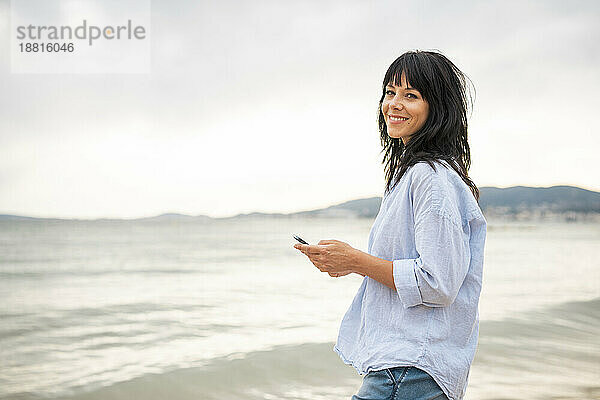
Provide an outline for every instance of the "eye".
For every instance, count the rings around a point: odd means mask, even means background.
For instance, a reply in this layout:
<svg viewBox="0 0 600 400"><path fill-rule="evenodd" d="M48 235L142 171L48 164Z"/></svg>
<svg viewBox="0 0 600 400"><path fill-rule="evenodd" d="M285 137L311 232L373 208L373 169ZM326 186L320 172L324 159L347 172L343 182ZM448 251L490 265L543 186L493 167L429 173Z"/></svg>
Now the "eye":
<svg viewBox="0 0 600 400"><path fill-rule="evenodd" d="M386 90L385 93L386 95L390 95L393 96L394 94L395 93L391 90Z"/></svg>
<svg viewBox="0 0 600 400"><path fill-rule="evenodd" d="M417 99L419 97L417 96L416 95L412 93L408 93L407 96L415 96L413 98Z"/></svg>

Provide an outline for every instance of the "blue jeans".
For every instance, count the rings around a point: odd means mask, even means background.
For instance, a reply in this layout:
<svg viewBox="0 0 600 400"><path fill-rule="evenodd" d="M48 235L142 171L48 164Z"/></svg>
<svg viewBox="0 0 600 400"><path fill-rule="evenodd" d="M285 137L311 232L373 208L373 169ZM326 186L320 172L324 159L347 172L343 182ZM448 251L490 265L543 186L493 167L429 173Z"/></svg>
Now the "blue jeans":
<svg viewBox="0 0 600 400"><path fill-rule="evenodd" d="M357 394L352 396L352 400L449 400L442 390L432 377L424 371L415 367L404 366L402 367L389 368L370 372L363 377L363 382Z"/></svg>

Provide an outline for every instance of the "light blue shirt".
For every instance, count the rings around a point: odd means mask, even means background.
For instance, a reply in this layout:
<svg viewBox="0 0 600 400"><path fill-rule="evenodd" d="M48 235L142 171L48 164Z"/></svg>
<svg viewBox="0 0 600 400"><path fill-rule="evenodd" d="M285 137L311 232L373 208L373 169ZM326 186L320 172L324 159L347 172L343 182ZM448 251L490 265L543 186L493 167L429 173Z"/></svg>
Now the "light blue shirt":
<svg viewBox="0 0 600 400"><path fill-rule="evenodd" d="M393 262L393 275L396 291L369 277L365 277L342 321L334 350L346 364L353 365L361 376L371 371L400 366L414 366L423 370L433 377L450 400L463 399L467 385L470 367L476 351L479 329L478 305L482 283L482 274L487 222L471 191L461 178L444 160L443 164L435 163L436 171L425 162L420 162L409 168L400 181L384 198L369 235L368 254Z"/></svg>

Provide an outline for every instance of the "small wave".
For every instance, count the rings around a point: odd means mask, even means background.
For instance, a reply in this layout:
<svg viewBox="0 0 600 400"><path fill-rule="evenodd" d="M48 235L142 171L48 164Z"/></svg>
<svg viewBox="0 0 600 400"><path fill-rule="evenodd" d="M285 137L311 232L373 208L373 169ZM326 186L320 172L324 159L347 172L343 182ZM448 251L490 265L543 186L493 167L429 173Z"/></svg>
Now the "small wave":
<svg viewBox="0 0 600 400"><path fill-rule="evenodd" d="M67 400L115 399L140 398L147 400L162 400L166 398L193 399L232 399L256 400L269 398L276 399L323 399L347 397L357 389L360 379L352 368L344 368L338 357L333 351L333 343L306 343L298 345L276 346L271 349L243 354L235 354L215 359L201 367L180 369L158 374L149 374L127 381L115 383L104 387L84 391L61 398ZM36 398L22 393L18 398L32 400Z"/></svg>
<svg viewBox="0 0 600 400"><path fill-rule="evenodd" d="M480 325L479 346L474 362L478 364L502 364L527 371L533 371L554 366L559 367L571 364L588 370L600 364L600 343L597 339L600 335L600 297L587 301L574 301L551 306L537 310L529 311L518 317L495 321L482 321Z"/></svg>
<svg viewBox="0 0 600 400"><path fill-rule="evenodd" d="M333 350L333 342L323 343L307 343L273 347L268 349L246 353L234 353L208 361L201 366L148 374L122 382L104 382L78 389L76 393L62 398L72 400L138 398L149 400L169 398L192 399L242 399L247 400L270 399L314 399L349 398L360 386L361 380L353 368L343 365ZM541 372L555 380L555 386L568 385L579 393L579 397L560 397L566 399L582 398L583 393L598 393L598 387L571 382L569 373L590 375L600 362L600 345L597 339L600 335L600 297L587 301L569 302L525 313L518 318L510 318L499 321L482 321L480 325L480 339L473 367L479 370L479 384L489 387L497 383L497 377L512 371L522 371L523 380L531 373L531 380L538 379ZM119 306L131 310L150 306L142 303ZM9 398L36 399L35 395L14 394ZM503 390L500 385L493 398L501 399ZM549 393L557 388L549 387Z"/></svg>
<svg viewBox="0 0 600 400"><path fill-rule="evenodd" d="M157 312L172 312L197 313L217 307L212 305L200 304L177 304L140 302L136 303L113 305L100 308L84 307L69 309L61 309L37 315L33 313L9 313L0 315L4 324L0 328L0 339L26 335L32 333L34 334L76 326L80 327L87 326L102 326L107 329L100 333L92 333L92 335L99 335L110 334L111 326L131 323L131 317L140 314L147 314ZM143 326L155 325L163 326L173 321L158 318L152 319L143 320ZM219 328L218 324L207 324L206 331ZM128 337L137 332L128 330Z"/></svg>
<svg viewBox="0 0 600 400"><path fill-rule="evenodd" d="M87 388L68 396L59 397L65 400L77 400L142 398L146 400L161 400L165 398L217 400L215 399L250 400L269 399L300 400L305 399L322 400L338 398L348 398L360 388L361 379L354 369L343 364L333 350L333 342L328 343L307 343L294 345L278 346L265 350L246 353L233 353L227 356L214 359L202 366L172 370L163 373L147 374L127 381L108 383L103 387ZM480 375L480 384L487 384L486 393L490 394L489 387L505 369L512 371L521 366L513 364L518 358L530 360L530 354L520 351L505 363L493 362L486 365L485 369L494 368L487 376ZM586 393L599 394L598 386L570 383L572 388L580 394ZM490 399L514 398L504 396L500 385L494 395L481 398ZM487 353L495 350L484 340L477 353ZM565 395L560 399L575 399L582 398L577 393L572 397ZM10 397L32 400L36 397L24 395L20 397ZM573 368L576 364L570 361L569 368ZM549 387L549 394L557 389Z"/></svg>
<svg viewBox="0 0 600 400"><path fill-rule="evenodd" d="M530 310L515 318L508 318L497 321L482 321L480 325L480 335L490 336L535 337L539 337L542 330L545 337L564 338L579 334L593 334L600 331L600 297L585 301L573 301L549 306L536 310Z"/></svg>
<svg viewBox="0 0 600 400"><path fill-rule="evenodd" d="M131 269L129 270L98 270L100 271L63 270L51 271L53 270L39 271L0 271L0 279L21 279L25 278L32 279L36 279L68 277L95 277L109 275L151 275L192 274L208 275L206 274L218 274L219 270L202 269L204 270L194 269Z"/></svg>

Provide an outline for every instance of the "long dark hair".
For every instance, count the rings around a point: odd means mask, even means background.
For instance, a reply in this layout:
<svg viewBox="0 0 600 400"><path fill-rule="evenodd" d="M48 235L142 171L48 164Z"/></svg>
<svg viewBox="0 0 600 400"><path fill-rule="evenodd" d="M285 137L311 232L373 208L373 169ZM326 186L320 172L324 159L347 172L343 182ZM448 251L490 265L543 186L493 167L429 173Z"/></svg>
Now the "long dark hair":
<svg viewBox="0 0 600 400"><path fill-rule="evenodd" d="M378 121L386 178L386 191L390 192L408 169L419 161L425 161L435 170L434 162L445 160L461 177L470 188L476 200L479 201L479 190L467 174L471 163L467 132L468 127L467 113L474 103L467 86L467 80L472 83L451 61L439 52L415 50L404 53L393 62L388 69L383 80L381 97L379 102ZM418 90L429 105L429 113L425 124L411 136L406 147L400 138L391 138L388 134L385 119L381 109L387 84L392 83L400 85L402 71L405 73L407 83Z"/></svg>

